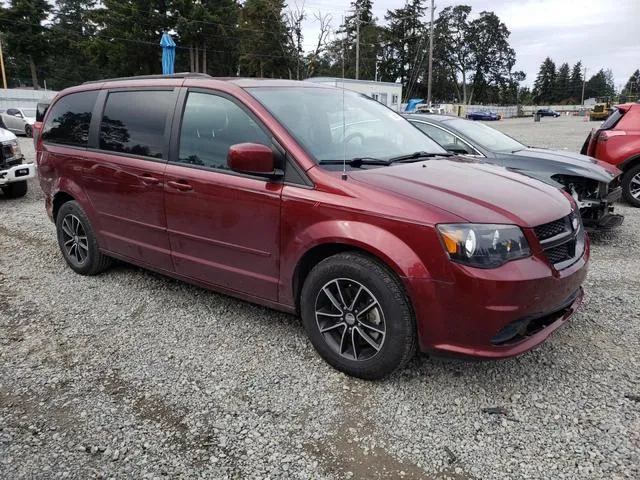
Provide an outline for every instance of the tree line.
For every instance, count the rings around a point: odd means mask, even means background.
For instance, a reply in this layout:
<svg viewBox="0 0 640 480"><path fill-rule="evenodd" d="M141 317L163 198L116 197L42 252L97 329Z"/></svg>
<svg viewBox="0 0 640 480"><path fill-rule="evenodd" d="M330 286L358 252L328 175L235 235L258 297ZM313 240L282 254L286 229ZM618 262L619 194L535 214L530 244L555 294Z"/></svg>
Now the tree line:
<svg viewBox="0 0 640 480"><path fill-rule="evenodd" d="M580 60L571 67L565 62L556 69L556 63L548 56L542 63L535 81L533 90L531 94L531 100L537 104L581 105L583 99L594 98L599 101L605 101L622 103L636 101L640 98L640 70L636 70L629 79L624 88L618 93L615 87L613 74L611 69L600 69L586 81L585 70Z"/></svg>
<svg viewBox="0 0 640 480"><path fill-rule="evenodd" d="M373 0L352 0L349 14L337 26L330 14L307 11L303 3L288 5L282 0L57 0L11 0L0 8L0 31L9 86L32 86L39 89L45 81L49 89L60 89L86 81L103 78L161 73L159 40L163 32L171 32L176 43L176 71L204 72L216 76L247 76L300 79L316 76L356 77L356 51L359 45L358 75L359 79L402 82L404 99L427 96L429 31L429 0L409 0L403 7L386 11L382 21L373 15ZM579 64L577 76L565 72L564 64L557 72L550 58L542 65L533 93L520 85L527 78L523 71L513 71L517 56L509 43L510 31L494 12L482 11L474 15L470 6L457 5L439 10L433 26L434 37L432 91L435 102L512 104L543 100L577 98L575 86L582 81ZM305 52L302 24L312 20L320 32Z"/></svg>

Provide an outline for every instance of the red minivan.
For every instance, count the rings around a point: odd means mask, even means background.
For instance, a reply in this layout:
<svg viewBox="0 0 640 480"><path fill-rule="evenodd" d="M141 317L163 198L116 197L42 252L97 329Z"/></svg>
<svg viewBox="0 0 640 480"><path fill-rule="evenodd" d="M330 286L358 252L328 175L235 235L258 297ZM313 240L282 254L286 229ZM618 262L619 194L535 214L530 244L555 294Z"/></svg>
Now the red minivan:
<svg viewBox="0 0 640 480"><path fill-rule="evenodd" d="M180 74L109 80L81 85L60 92L49 107L37 147L38 173L63 256L72 269L87 276L104 271L115 258L208 288L287 312L299 314L313 346L328 363L351 375L371 379L383 377L407 362L417 350L486 358L513 357L538 345L567 320L581 302L590 248L574 201L559 190L531 178L448 154L398 114L366 96L309 82L249 79L217 79L202 75Z"/></svg>

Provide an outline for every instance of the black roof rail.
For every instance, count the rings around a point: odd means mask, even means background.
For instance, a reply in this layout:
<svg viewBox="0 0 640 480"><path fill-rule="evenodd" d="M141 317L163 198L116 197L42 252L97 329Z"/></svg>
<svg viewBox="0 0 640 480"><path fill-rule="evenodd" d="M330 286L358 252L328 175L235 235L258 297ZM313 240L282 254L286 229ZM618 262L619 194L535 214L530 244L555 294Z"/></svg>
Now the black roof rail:
<svg viewBox="0 0 640 480"><path fill-rule="evenodd" d="M83 82L83 85L88 84L92 84L109 82L122 81L138 80L157 79L161 79L192 78L196 77L205 78L212 78L211 76L205 73L187 72L184 72L167 75L158 74L152 75L145 75L125 77L121 77L105 79L90 81Z"/></svg>

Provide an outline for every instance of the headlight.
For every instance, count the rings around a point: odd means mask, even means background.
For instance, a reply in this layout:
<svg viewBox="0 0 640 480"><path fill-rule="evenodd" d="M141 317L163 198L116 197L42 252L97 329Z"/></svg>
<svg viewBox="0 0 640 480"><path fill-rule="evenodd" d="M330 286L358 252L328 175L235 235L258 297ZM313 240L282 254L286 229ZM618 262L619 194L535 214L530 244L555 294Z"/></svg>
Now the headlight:
<svg viewBox="0 0 640 480"><path fill-rule="evenodd" d="M496 268L511 260L530 256L531 252L527 241L521 229L513 225L489 224L442 224L437 227L446 250L451 260L469 266L481 268Z"/></svg>
<svg viewBox="0 0 640 480"><path fill-rule="evenodd" d="M12 140L10 141L5 143L5 145L8 145L11 151L11 157L21 156L21 152L20 147L17 140Z"/></svg>

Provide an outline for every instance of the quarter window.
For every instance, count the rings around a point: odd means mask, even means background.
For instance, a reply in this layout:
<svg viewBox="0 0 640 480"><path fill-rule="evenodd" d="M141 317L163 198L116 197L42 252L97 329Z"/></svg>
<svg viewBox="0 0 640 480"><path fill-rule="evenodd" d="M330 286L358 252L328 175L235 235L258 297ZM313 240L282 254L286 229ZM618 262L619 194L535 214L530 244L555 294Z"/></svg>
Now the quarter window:
<svg viewBox="0 0 640 480"><path fill-rule="evenodd" d="M179 154L179 162L189 164L218 169L228 169L227 160L227 154L230 146L241 143L256 143L270 146L271 142L269 137L251 117L235 103L224 97L205 93L189 92L186 103L181 128Z"/></svg>
<svg viewBox="0 0 640 480"><path fill-rule="evenodd" d="M86 91L70 94L65 96L55 103L45 125L42 131L42 141L73 146L87 147L89 132L89 128L93 108L99 91Z"/></svg>
<svg viewBox="0 0 640 480"><path fill-rule="evenodd" d="M166 142L164 133L168 113L174 101L173 91L123 91L109 93L100 126L99 144L101 149L111 151L162 159Z"/></svg>

